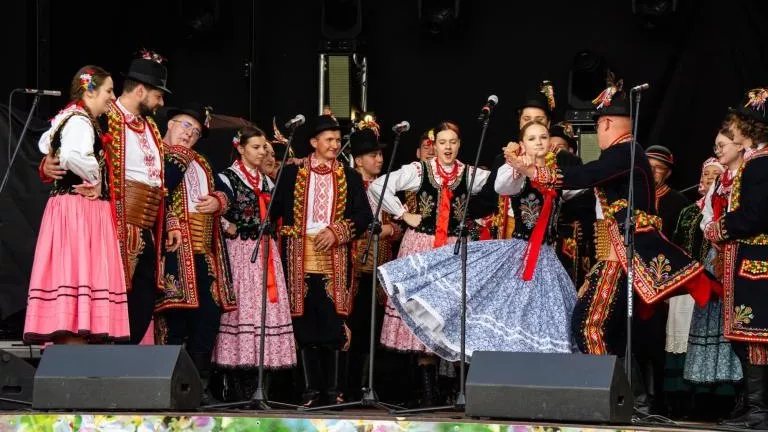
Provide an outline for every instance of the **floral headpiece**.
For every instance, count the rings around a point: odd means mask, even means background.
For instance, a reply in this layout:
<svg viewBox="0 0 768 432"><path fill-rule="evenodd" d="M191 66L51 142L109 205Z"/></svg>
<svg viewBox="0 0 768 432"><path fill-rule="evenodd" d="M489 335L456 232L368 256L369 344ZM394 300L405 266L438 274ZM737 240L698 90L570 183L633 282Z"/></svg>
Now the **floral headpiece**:
<svg viewBox="0 0 768 432"><path fill-rule="evenodd" d="M322 115L327 115L331 117L335 120L336 120L336 118L331 109L330 106L327 105L323 107L323 110Z"/></svg>
<svg viewBox="0 0 768 432"><path fill-rule="evenodd" d="M608 87L599 94L592 102L596 107L596 109L600 109L611 105L613 97L623 88L623 79L622 79L615 83L615 77L613 73L610 73L608 77Z"/></svg>
<svg viewBox="0 0 768 432"><path fill-rule="evenodd" d="M427 133L427 140L429 144L430 145L434 145L435 141L435 136L434 129L430 129Z"/></svg>
<svg viewBox="0 0 768 432"><path fill-rule="evenodd" d="M554 88L549 80L542 81L540 90L542 94L544 94L547 99L548 106L550 111L554 111L556 106L554 92Z"/></svg>
<svg viewBox="0 0 768 432"><path fill-rule="evenodd" d="M232 143L233 147L236 147L240 145L241 139L241 135L242 137L241 131L238 130L234 137L233 136Z"/></svg>
<svg viewBox="0 0 768 432"><path fill-rule="evenodd" d="M95 90L95 84L93 81L93 73L90 69L82 73L79 78L80 82L80 87L86 91L90 91Z"/></svg>
<svg viewBox="0 0 768 432"><path fill-rule="evenodd" d="M358 130L371 129L378 138L380 135L380 126L372 117L366 116L366 118L358 122L357 127L358 125Z"/></svg>
<svg viewBox="0 0 768 432"><path fill-rule="evenodd" d="M725 171L725 167L719 162L717 158L713 157L711 157L704 161L702 168L702 171L708 167L710 166L714 166L718 167L721 171Z"/></svg>
<svg viewBox="0 0 768 432"><path fill-rule="evenodd" d="M161 64L167 60L167 59L152 51L145 49L141 49L139 53L140 57L141 58L147 60L153 61L159 64Z"/></svg>
<svg viewBox="0 0 768 432"><path fill-rule="evenodd" d="M747 92L747 101L744 106L746 108L753 109L751 110L765 112L765 105L768 100L768 88L756 88Z"/></svg>

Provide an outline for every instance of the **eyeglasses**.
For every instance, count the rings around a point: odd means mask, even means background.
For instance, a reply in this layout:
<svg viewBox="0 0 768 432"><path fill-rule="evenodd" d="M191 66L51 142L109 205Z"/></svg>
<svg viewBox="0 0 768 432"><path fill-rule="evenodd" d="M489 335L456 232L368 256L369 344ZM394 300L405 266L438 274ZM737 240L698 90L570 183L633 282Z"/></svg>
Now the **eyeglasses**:
<svg viewBox="0 0 768 432"><path fill-rule="evenodd" d="M718 151L722 151L727 145L734 144L731 142L727 142L724 144L716 144L713 146L713 150L716 154Z"/></svg>
<svg viewBox="0 0 768 432"><path fill-rule="evenodd" d="M189 130L191 127L193 137L197 138L198 140L201 136L201 130L196 127L191 123L187 121L173 120L170 121L174 122L179 123L185 131Z"/></svg>

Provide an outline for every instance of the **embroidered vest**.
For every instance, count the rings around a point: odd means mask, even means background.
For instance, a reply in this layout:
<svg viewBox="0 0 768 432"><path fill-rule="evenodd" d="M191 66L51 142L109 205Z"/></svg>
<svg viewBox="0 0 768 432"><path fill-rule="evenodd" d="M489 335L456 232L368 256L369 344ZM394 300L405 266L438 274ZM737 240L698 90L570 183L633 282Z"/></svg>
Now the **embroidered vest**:
<svg viewBox="0 0 768 432"><path fill-rule="evenodd" d="M248 239L255 240L258 236L261 219L258 196L232 169L227 169L222 173L229 181L233 191L234 198L225 216L228 221L236 225L238 234L243 241ZM262 182L262 190L268 191L268 184L265 178Z"/></svg>
<svg viewBox="0 0 768 432"><path fill-rule="evenodd" d="M544 204L544 197L539 190L534 187L527 177L524 181L524 185L520 193L510 197L510 204L514 211L515 222L513 236L515 238L529 240L538 220ZM554 244L557 238L557 222L561 205L561 200L558 193L558 197L553 199L553 207L548 222L545 236L543 242L550 245Z"/></svg>
<svg viewBox="0 0 768 432"><path fill-rule="evenodd" d="M94 134L93 153L98 160L102 182L101 183L101 193L99 197L100 200L110 200L110 195L107 181L109 174L105 161L105 156L100 136L94 124L92 125ZM68 170L62 179L55 180L50 192L50 196L71 194L77 194L72 187L83 183L83 181L79 176ZM85 116L81 114L73 114L61 121L51 140L51 151L57 156L61 146L61 134L64 127L69 120L75 115Z"/></svg>
<svg viewBox="0 0 768 432"><path fill-rule="evenodd" d="M415 231L426 234L434 235L436 231L437 212L440 200L440 194L441 188L429 163L421 162L422 177L421 184L419 189L416 193L416 213L422 216L421 222ZM467 199L469 166L466 165L459 181L454 183L454 185L449 187L453 194L450 207L450 213L448 225L448 236L456 236L458 233L458 228L464 205Z"/></svg>

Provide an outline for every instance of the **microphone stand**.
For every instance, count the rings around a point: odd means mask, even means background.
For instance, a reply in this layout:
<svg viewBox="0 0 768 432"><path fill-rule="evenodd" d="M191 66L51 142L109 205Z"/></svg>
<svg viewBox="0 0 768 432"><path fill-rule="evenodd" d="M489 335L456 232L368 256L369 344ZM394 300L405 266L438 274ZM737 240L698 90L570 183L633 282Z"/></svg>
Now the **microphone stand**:
<svg viewBox="0 0 768 432"><path fill-rule="evenodd" d="M16 157L27 131L33 115L36 109L40 99L40 94L35 94L32 106L29 112L24 126L16 145L12 155L10 157L8 163L9 163L1 183L0 184L0 194L4 191L10 174L12 165ZM10 117L11 108L9 105L9 115ZM9 128L12 126L9 122ZM9 141L9 147L10 145L10 139ZM10 153L10 146L9 151Z"/></svg>
<svg viewBox="0 0 768 432"><path fill-rule="evenodd" d="M632 334L633 312L633 296L634 268L633 264L634 256L634 237L635 231L634 204L634 185L635 157L637 141L637 134L641 93L637 91L634 101L635 103L634 110L630 104L631 110L630 112L633 124L632 137L630 148L630 164L629 179L626 214L624 225L624 244L626 252L627 282L626 303L627 307L625 362L624 366L626 375L629 383L632 384L632 372L631 368L632 360ZM632 102L632 92L630 92L630 103Z"/></svg>
<svg viewBox="0 0 768 432"><path fill-rule="evenodd" d="M379 197L371 224L369 226L369 233L366 249L361 259L362 264L366 263L371 246L373 243L373 270L371 286L371 302L369 343L368 376L367 388L363 388L362 400L338 404L305 408L301 411L314 411L332 408L361 407L367 407L383 409L391 413L395 410L403 408L398 406L380 401L374 389L375 340L376 318L376 297L379 243L381 230L381 224L379 217L383 203L384 196L400 140L401 131L396 130L392 151L383 183L382 192Z"/></svg>
<svg viewBox="0 0 768 432"><path fill-rule="evenodd" d="M454 405L420 408L416 409L395 411L394 414L422 413L446 410L464 411L466 403L465 386L466 362L466 329L467 295L466 289L467 277L467 254L468 234L466 226L466 221L479 161L490 119L490 111L482 113L478 119L483 124L474 163L474 168L471 174L468 189L467 199L462 210L462 215L458 229L459 237L454 247L454 255L458 255L461 250L461 269L462 273L461 284L461 310L460 343L459 380L459 391Z"/></svg>
<svg viewBox="0 0 768 432"><path fill-rule="evenodd" d="M249 400L203 406L200 409L221 409L243 407L262 410L272 410L271 405L288 408L298 408L297 405L268 400L264 385L264 357L266 333L267 289L268 281L268 267L270 263L270 244L269 237L271 230L270 213L275 200L271 199L259 228L258 236L250 260L254 264L258 258L259 246L263 243L264 248L262 253L263 257L260 334L259 343L260 350L259 355L258 378L257 388ZM291 147L296 125L291 128L286 147L273 189L273 194L277 192Z"/></svg>

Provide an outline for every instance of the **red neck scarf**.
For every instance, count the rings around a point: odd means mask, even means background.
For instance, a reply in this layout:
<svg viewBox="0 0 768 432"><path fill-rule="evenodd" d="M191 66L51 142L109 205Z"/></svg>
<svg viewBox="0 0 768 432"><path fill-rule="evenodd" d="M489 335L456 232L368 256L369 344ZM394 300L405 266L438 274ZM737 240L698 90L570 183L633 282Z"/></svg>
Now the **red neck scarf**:
<svg viewBox="0 0 768 432"><path fill-rule="evenodd" d="M539 184L534 182L533 185L544 197L544 204L533 231L529 239L523 259L524 263L523 280L530 281L533 277L537 262L538 257L543 239L547 229L553 208L553 203L557 193L554 189L546 188Z"/></svg>
<svg viewBox="0 0 768 432"><path fill-rule="evenodd" d="M727 211L728 205L728 201L734 180L729 170L727 168L723 173L721 179L721 185L715 189L711 199L714 217L714 221L719 220ZM722 193L718 192L720 189Z"/></svg>
<svg viewBox="0 0 768 432"><path fill-rule="evenodd" d="M239 168L246 178L258 198L260 215L260 220L263 222L267 217L267 208L271 197L270 193L262 192L258 174L254 176L249 171L240 158L237 162ZM274 263L271 259L268 266L267 285L267 292L270 304L278 302L277 287L274 268ZM269 244L268 239L261 239L265 244Z"/></svg>
<svg viewBox="0 0 768 432"><path fill-rule="evenodd" d="M448 224L450 217L450 204L453 197L453 193L448 186L458 177L459 165L455 160L451 172L446 172L439 161L435 158L436 172L441 180L441 185L440 200L438 208L436 226L435 237L433 247L436 248L443 246L447 243L448 231Z"/></svg>

